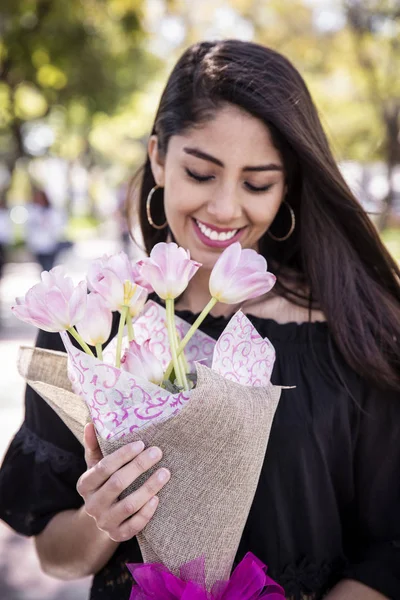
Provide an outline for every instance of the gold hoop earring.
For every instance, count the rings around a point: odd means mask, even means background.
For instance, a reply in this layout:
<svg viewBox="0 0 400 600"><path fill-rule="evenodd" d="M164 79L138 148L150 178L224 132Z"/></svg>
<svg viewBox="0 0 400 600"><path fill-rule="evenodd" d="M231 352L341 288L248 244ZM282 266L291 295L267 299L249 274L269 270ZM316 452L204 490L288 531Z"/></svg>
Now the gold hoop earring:
<svg viewBox="0 0 400 600"><path fill-rule="evenodd" d="M158 189L162 189L162 186L156 185L150 190L146 202L146 211L147 219L150 225L154 228L158 230L164 229L168 224L167 219L163 225L159 225L155 224L151 216L150 208L151 202L153 195Z"/></svg>
<svg viewBox="0 0 400 600"><path fill-rule="evenodd" d="M291 226L289 231L285 236L281 237L280 238L275 236L268 230L268 235L274 240L279 242L287 240L292 234L295 228L296 221L295 216L295 214L292 208L289 203L285 200L283 202L288 208L290 212L291 218Z"/></svg>

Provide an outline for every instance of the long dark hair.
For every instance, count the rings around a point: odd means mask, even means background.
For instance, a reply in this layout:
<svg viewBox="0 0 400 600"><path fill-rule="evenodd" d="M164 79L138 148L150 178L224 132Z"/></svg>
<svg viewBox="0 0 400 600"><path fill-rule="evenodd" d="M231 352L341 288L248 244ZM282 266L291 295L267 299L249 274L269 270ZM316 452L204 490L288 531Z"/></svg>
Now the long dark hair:
<svg viewBox="0 0 400 600"><path fill-rule="evenodd" d="M163 93L152 131L157 137L160 155L166 154L170 137L210 118L221 105L230 103L242 108L266 124L283 159L288 187L287 199L296 214L296 229L287 241L275 242L267 234L260 240L259 249L278 276L277 292L298 304L309 303L323 311L336 344L347 362L356 372L382 387L388 387L400 390L400 270L381 242L374 227L346 184L334 159L309 92L300 74L286 58L271 49L252 43L235 40L196 43L184 53L173 70ZM145 204L149 191L155 184L148 156L140 174L140 186L136 187L140 224L147 253L156 243L167 240L168 229L156 230L147 221ZM290 227L290 217L283 204L271 228L275 236L283 237ZM162 202L152 202L152 219L161 225L165 220ZM307 294L293 292L302 285ZM290 273L295 273L297 279L290 282Z"/></svg>

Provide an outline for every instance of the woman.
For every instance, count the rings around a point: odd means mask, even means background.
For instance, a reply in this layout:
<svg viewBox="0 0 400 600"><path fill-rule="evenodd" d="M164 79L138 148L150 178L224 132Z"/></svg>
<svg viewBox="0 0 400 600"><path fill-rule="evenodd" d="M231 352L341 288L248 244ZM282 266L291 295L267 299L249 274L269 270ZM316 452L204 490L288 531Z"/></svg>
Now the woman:
<svg viewBox="0 0 400 600"><path fill-rule="evenodd" d="M287 598L296 599L363 600L400 599L400 367L399 363L400 313L399 270L382 245L369 220L345 184L332 157L316 111L302 78L286 59L272 50L250 43L230 40L197 44L186 51L171 74L160 103L140 180L132 188L138 195L141 227L147 252L158 242L173 238L204 265L177 303L180 316L192 322L208 298L208 274L223 248L236 240L263 253L278 279L274 294L242 306L262 335L270 338L278 353L272 382L296 386L296 390L284 391L278 407L259 484L238 551L237 561L250 549L269 566L269 574L285 588ZM143 487L123 501L116 502L119 492L140 473L159 461L162 449L127 447L102 460L91 425L86 428L86 468L80 446L44 402L28 389L26 421L6 455L1 477L1 517L19 531L35 537L40 560L46 572L66 579L95 573L91 599L128 599L131 580L123 564L141 559L134 536L150 520L158 504L158 493L172 475L161 469ZM236 307L219 305L201 328L217 338ZM58 335L40 333L38 344L61 349ZM30 475L20 484L17 468Z"/></svg>
<svg viewBox="0 0 400 600"><path fill-rule="evenodd" d="M46 192L34 187L31 204L28 207L28 219L26 225L26 244L28 249L36 259L42 270L50 270L55 264L66 225L66 220L62 211L52 205Z"/></svg>

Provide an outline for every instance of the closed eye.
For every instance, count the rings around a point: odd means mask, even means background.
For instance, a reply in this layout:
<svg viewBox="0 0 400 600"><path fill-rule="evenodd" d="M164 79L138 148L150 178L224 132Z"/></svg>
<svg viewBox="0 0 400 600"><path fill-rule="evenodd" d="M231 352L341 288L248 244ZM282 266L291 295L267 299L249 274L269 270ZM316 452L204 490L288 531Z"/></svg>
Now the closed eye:
<svg viewBox="0 0 400 600"><path fill-rule="evenodd" d="M253 186L253 185L247 182L245 182L245 185L249 191L257 193L258 192L265 192L269 190L275 184L268 184L264 186L260 187Z"/></svg>
<svg viewBox="0 0 400 600"><path fill-rule="evenodd" d="M194 172L187 168L185 170L188 176L198 182L207 182L213 180L215 177L212 175L208 176L204 176ZM248 182L244 182L244 186L245 185L249 191L256 193L260 193L268 191L274 184L268 184L264 186L260 187L254 186Z"/></svg>
<svg viewBox="0 0 400 600"><path fill-rule="evenodd" d="M185 168L185 170L188 176L198 182L205 182L214 179L214 176L203 176L196 173L195 173L187 168Z"/></svg>

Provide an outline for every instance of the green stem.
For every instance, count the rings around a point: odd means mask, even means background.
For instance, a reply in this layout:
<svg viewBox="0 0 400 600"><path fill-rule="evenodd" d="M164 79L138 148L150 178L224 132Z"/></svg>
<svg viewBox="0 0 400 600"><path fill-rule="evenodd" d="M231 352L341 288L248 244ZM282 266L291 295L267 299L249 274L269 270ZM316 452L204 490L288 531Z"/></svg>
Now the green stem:
<svg viewBox="0 0 400 600"><path fill-rule="evenodd" d="M127 316L129 310L129 306L123 305L121 309L121 312L117 337L116 360L116 367L120 369L121 359L122 342L123 332Z"/></svg>
<svg viewBox="0 0 400 600"><path fill-rule="evenodd" d="M189 373L189 367L184 351L182 351L178 356L178 357L180 360L185 373ZM179 348L181 341L181 339L178 330L176 330L177 340L177 347Z"/></svg>
<svg viewBox="0 0 400 600"><path fill-rule="evenodd" d="M182 352L190 339L212 309L218 301L216 298L212 297L208 303L188 331L179 345L177 349L177 356L179 357ZM168 366L164 378L168 379L174 367L172 360Z"/></svg>
<svg viewBox="0 0 400 600"><path fill-rule="evenodd" d="M101 343L97 343L95 347L96 347L96 353L99 360L103 360L102 348L102 344Z"/></svg>
<svg viewBox="0 0 400 600"><path fill-rule="evenodd" d="M134 335L134 331L132 319L130 315L128 313L127 320L128 338L129 342L133 341L135 336Z"/></svg>
<svg viewBox="0 0 400 600"><path fill-rule="evenodd" d="M169 297L166 301L166 308L167 328L173 367L174 368L178 386L184 387L181 373L180 364L178 360L177 352L177 348L176 331L174 317L174 299Z"/></svg>
<svg viewBox="0 0 400 600"><path fill-rule="evenodd" d="M189 369L187 361L184 352L182 352L178 355L178 359L180 366L180 372L181 374L184 387L185 390L189 390L189 385L187 377L187 373L189 372ZM177 348L178 348L181 341L179 333L177 329L175 327L176 340Z"/></svg>
<svg viewBox="0 0 400 600"><path fill-rule="evenodd" d="M89 347L74 327L70 327L67 331L73 336L83 349L88 355L94 356L92 352Z"/></svg>

